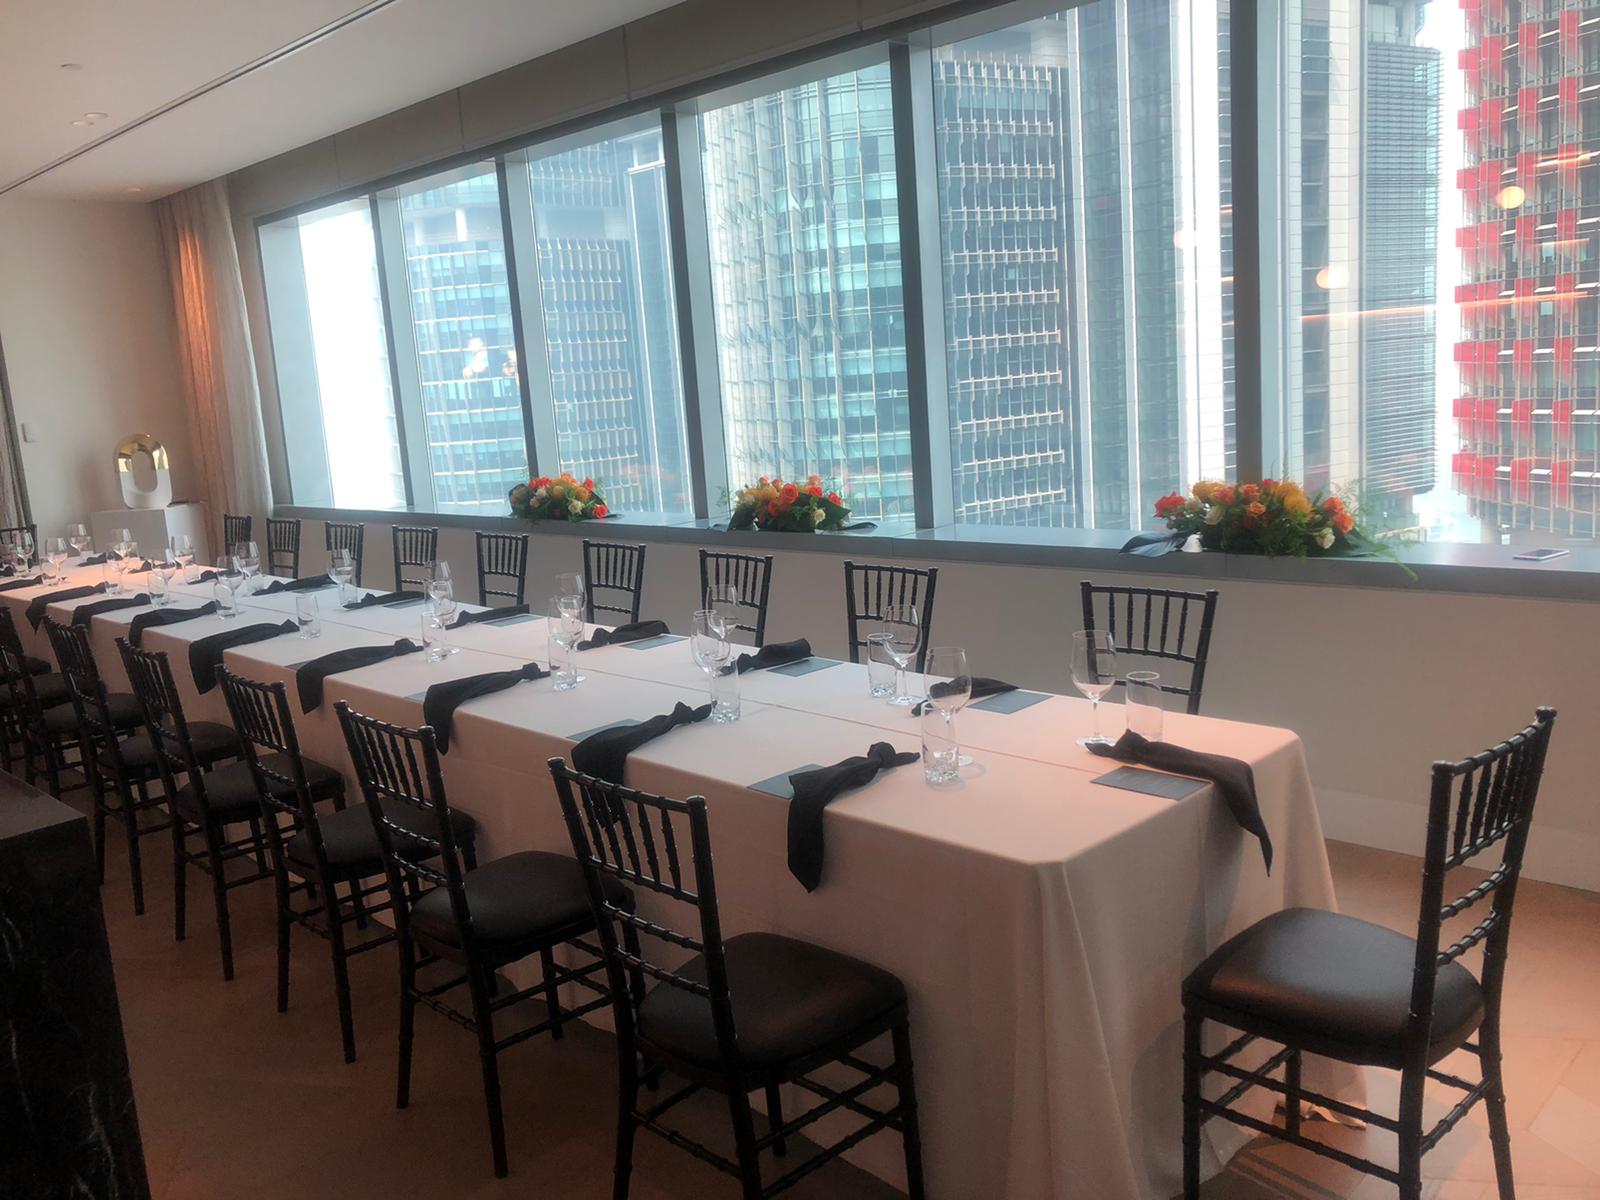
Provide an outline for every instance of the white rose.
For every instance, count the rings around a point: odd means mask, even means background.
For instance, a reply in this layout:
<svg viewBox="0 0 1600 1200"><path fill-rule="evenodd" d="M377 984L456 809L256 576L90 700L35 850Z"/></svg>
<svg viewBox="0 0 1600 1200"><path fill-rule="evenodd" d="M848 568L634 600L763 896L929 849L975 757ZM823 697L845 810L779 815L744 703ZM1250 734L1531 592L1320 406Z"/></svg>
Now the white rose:
<svg viewBox="0 0 1600 1200"><path fill-rule="evenodd" d="M1325 527L1316 534L1316 541L1319 547L1323 549L1331 548L1335 540L1335 533L1331 527Z"/></svg>
<svg viewBox="0 0 1600 1200"><path fill-rule="evenodd" d="M583 513L583 504L575 499L569 502L568 506L570 514L577 515Z"/></svg>
<svg viewBox="0 0 1600 1200"><path fill-rule="evenodd" d="M813 524L820 524L825 518L825 513L820 507L812 510L811 517Z"/></svg>
<svg viewBox="0 0 1600 1200"><path fill-rule="evenodd" d="M1219 524L1223 517L1224 513L1224 508L1219 505L1211 505L1206 512L1205 520L1206 524L1213 526Z"/></svg>
<svg viewBox="0 0 1600 1200"><path fill-rule="evenodd" d="M538 488L533 494L532 500L536 503L544 502L547 498L547 492L545 488Z"/></svg>

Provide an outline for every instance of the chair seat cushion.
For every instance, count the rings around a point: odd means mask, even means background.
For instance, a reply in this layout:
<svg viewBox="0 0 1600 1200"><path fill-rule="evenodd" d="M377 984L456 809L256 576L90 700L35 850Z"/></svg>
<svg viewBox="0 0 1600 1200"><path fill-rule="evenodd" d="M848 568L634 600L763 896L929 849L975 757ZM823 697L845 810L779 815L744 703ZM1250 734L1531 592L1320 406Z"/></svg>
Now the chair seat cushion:
<svg viewBox="0 0 1600 1200"><path fill-rule="evenodd" d="M192 745L197 758L202 764L211 765L240 754L240 748L237 736L231 727L211 722L193 722L188 725ZM152 773L158 769L155 747L147 730L142 729L120 744L119 749L124 765L135 770ZM99 757L101 764L109 769L112 764L109 752L102 750Z"/></svg>
<svg viewBox="0 0 1600 1200"><path fill-rule="evenodd" d="M341 878L363 878L383 871L380 843L368 805L361 803L318 818L328 868ZM302 875L315 870L315 857L308 837L303 830L291 838L285 847L286 858ZM429 818L419 809L402 803L390 803L384 810L396 822L431 837L433 832L423 822ZM474 838L477 824L468 814L452 810L451 822L458 844Z"/></svg>
<svg viewBox="0 0 1600 1200"><path fill-rule="evenodd" d="M107 705L113 725L117 730L132 730L143 722L143 713L135 697L130 694L115 693L108 696ZM78 727L76 711L71 704L59 704L45 709L43 720L46 731L53 736L77 735Z"/></svg>
<svg viewBox="0 0 1600 1200"><path fill-rule="evenodd" d="M725 940L725 956L739 1055L746 1068L771 1068L806 1056L885 1016L906 1002L906 989L894 974L862 961L803 941L768 933L749 933ZM651 990L638 1010L639 1036L676 1057L711 1069L720 1066L710 1001L664 981ZM696 956L677 971L682 976L701 983L706 982L704 956Z"/></svg>
<svg viewBox="0 0 1600 1200"><path fill-rule="evenodd" d="M55 672L31 673L35 693L41 706L46 709L70 702L70 693L64 676ZM8 686L0 686L0 706L10 710L14 706L11 690Z"/></svg>
<svg viewBox="0 0 1600 1200"><path fill-rule="evenodd" d="M35 677L53 673L54 669L53 665L46 659L25 655L23 660L25 667L29 674Z"/></svg>
<svg viewBox="0 0 1600 1200"><path fill-rule="evenodd" d="M1226 942L1185 980L1184 995L1244 1017L1247 1026L1273 1038L1358 1064L1398 1067L1402 1064L1417 948L1414 939L1359 919L1320 910L1297 908L1277 912ZM1443 1057L1469 1037L1484 1017L1484 999L1477 978L1454 961L1438 972L1430 1039L1430 1062Z"/></svg>
<svg viewBox="0 0 1600 1200"><path fill-rule="evenodd" d="M580 866L573 857L541 851L523 851L501 858L466 873L463 882L476 943L490 950L552 938L564 929L593 924L592 909ZM411 921L413 932L441 945L459 947L462 939L452 913L448 890L441 886L427 893L412 906ZM619 902L628 894L616 880L607 880L607 894Z"/></svg>
<svg viewBox="0 0 1600 1200"><path fill-rule="evenodd" d="M225 822L246 819L260 813L260 803L254 779L248 762L239 759L204 774L205 806L212 815ZM302 759L314 799L328 798L342 791L343 782L337 771L309 759ZM200 823L205 815L201 810L195 783L191 780L180 786L173 800L179 812L192 822ZM266 769L289 773L290 767L283 755L269 755L260 760ZM287 794L291 788L274 789L279 794Z"/></svg>

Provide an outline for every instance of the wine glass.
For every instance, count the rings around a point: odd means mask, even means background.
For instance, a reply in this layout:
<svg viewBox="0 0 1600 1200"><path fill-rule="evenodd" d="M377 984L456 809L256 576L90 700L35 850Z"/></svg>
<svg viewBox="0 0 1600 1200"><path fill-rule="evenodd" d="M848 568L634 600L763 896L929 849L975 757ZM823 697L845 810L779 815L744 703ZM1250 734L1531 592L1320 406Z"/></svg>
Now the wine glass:
<svg viewBox="0 0 1600 1200"><path fill-rule="evenodd" d="M67 526L67 542L80 558L92 552L93 541L87 527L80 523L76 523Z"/></svg>
<svg viewBox="0 0 1600 1200"><path fill-rule="evenodd" d="M110 549L114 551L119 558L128 553L127 547L133 542L131 531L126 528L113 529L111 533Z"/></svg>
<svg viewBox="0 0 1600 1200"><path fill-rule="evenodd" d="M169 550L172 558L182 567L186 569L193 563L195 553L192 536L184 534L172 536L169 545Z"/></svg>
<svg viewBox="0 0 1600 1200"><path fill-rule="evenodd" d="M704 599L704 609L717 613L729 631L736 629L741 599L738 587L732 584L714 584L706 588Z"/></svg>
<svg viewBox="0 0 1600 1200"><path fill-rule="evenodd" d="M243 578L242 589L247 593L251 590L254 577L260 572L260 557L258 544L253 541L240 541L231 549L236 568Z"/></svg>
<svg viewBox="0 0 1600 1200"><path fill-rule="evenodd" d="M1102 630L1075 632L1074 637L1071 677L1076 689L1092 702L1094 720L1093 735L1077 740L1083 746L1112 744L1114 740L1100 733L1100 700L1117 682L1116 650L1109 633Z"/></svg>
<svg viewBox="0 0 1600 1200"><path fill-rule="evenodd" d="M582 573L570 572L557 575L556 597L568 601L568 607L581 611L585 608L586 591Z"/></svg>
<svg viewBox="0 0 1600 1200"><path fill-rule="evenodd" d="M728 624L722 614L712 609L696 610L693 616L693 629L690 641L692 658L708 678L710 697L713 706L710 719L717 722L730 722L738 719L739 709L737 671L732 668L734 646L728 639Z"/></svg>
<svg viewBox="0 0 1600 1200"><path fill-rule="evenodd" d="M449 619L458 611L448 564L441 560L434 564L425 586L429 612L438 619L442 630L447 630ZM458 653L460 648L449 644L441 632L439 643L444 655Z"/></svg>
<svg viewBox="0 0 1600 1200"><path fill-rule="evenodd" d="M157 552L152 561L152 596L156 595L155 580L160 580L160 604L164 604L170 599L172 578L181 569L178 560L169 548Z"/></svg>
<svg viewBox="0 0 1600 1200"><path fill-rule="evenodd" d="M571 597L557 596L549 600L547 630L550 643L550 653L555 690L569 690L585 679L576 670L574 645L583 633L584 623L580 613L572 611L568 603Z"/></svg>
<svg viewBox="0 0 1600 1200"><path fill-rule="evenodd" d="M217 559L213 589L213 593L218 605L217 613L220 619L232 619L238 615L237 596L237 588L242 578L238 571L233 556L224 554Z"/></svg>
<svg viewBox="0 0 1600 1200"><path fill-rule="evenodd" d="M885 628L892 636L881 643L896 667L895 693L887 700L890 705L910 707L914 702L907 689L906 671L921 645L922 632L917 609L912 604L894 604L885 607L882 617Z"/></svg>
<svg viewBox="0 0 1600 1200"><path fill-rule="evenodd" d="M938 709L946 714L951 732L954 737L956 715L969 703L973 686L965 650L958 647L935 647L929 649L927 661L927 674L932 677L938 677L942 680L927 687L927 704ZM969 765L974 761L957 749L956 765Z"/></svg>
<svg viewBox="0 0 1600 1200"><path fill-rule="evenodd" d="M338 588L338 598L341 605L347 604L350 598L348 593L354 577L356 564L353 552L346 548L338 548L330 551L330 565L327 572Z"/></svg>
<svg viewBox="0 0 1600 1200"><path fill-rule="evenodd" d="M13 538L19 564L19 573L26 573L34 553L35 548L33 535L27 529L17 531Z"/></svg>
<svg viewBox="0 0 1600 1200"><path fill-rule="evenodd" d="M123 549L120 557L113 565L119 577L118 593L127 587L127 578L130 574L137 573L141 565L138 542L130 538L122 542Z"/></svg>
<svg viewBox="0 0 1600 1200"><path fill-rule="evenodd" d="M66 539L59 537L52 537L46 540L45 553L51 569L50 573L52 578L58 580L62 578L64 564L68 556L68 548Z"/></svg>

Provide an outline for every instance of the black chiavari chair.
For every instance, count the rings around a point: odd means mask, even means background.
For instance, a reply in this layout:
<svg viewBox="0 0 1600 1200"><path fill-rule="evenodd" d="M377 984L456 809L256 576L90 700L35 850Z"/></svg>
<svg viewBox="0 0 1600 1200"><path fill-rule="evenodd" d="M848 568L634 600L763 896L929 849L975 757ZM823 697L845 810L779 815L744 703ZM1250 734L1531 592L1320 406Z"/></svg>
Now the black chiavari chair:
<svg viewBox="0 0 1600 1200"><path fill-rule="evenodd" d="M1184 981L1183 1150L1186 1200L1199 1198L1200 1127L1213 1116L1294 1144L1398 1186L1401 1200L1421 1200L1421 1160L1480 1100L1485 1104L1500 1200L1515 1200L1502 1066L1500 1018L1512 909L1556 710L1540 707L1533 723L1496 746L1459 761L1433 764L1419 916L1415 939L1345 915L1300 908L1279 911L1226 942ZM1304 1053L1400 1072L1398 1116L1390 1117L1307 1090L1300 1081ZM1301 1134L1301 1102L1316 1104L1397 1135L1398 1169L1355 1156ZM1282 1096L1287 1117L1281 1128L1231 1107L1254 1086ZM1446 902L1447 875L1503 843L1498 864L1481 880ZM1430 1080L1461 1092L1461 1099L1432 1126L1424 1129L1424 1091ZM1487 916L1445 947L1444 925L1492 896ZM1438 1068L1439 1061L1457 1050L1466 1050L1480 1062L1477 1083ZM1241 1035L1216 1055L1203 1052L1201 1030L1208 1019ZM1259 1039L1283 1048L1250 1069L1233 1061L1239 1052ZM1233 1086L1218 1100L1205 1099L1201 1083L1210 1072L1222 1075ZM1458 960L1480 943L1485 948L1479 977Z"/></svg>
<svg viewBox="0 0 1600 1200"><path fill-rule="evenodd" d="M71 703L66 681L50 662L24 653L13 615L8 608L0 605L0 641L12 650L12 661L31 678L31 694L36 705L43 709ZM25 728L25 698L12 688L8 670L4 670L6 686L0 693L0 766L10 773L15 763L14 753L26 750L31 743Z"/></svg>
<svg viewBox="0 0 1600 1200"><path fill-rule="evenodd" d="M388 908L384 865L373 821L363 804L346 807L343 782L338 773L302 755L283 682L264 683L249 680L221 668L217 676L260 799L275 887L277 943L277 1012L288 1011L291 931L296 924L329 943L345 1062L355 1062L356 1051L347 960L395 939L385 926L369 931L369 917Z"/></svg>
<svg viewBox="0 0 1600 1200"><path fill-rule="evenodd" d="M877 1130L894 1129L903 1137L909 1196L921 1200L923 1184L906 992L901 980L879 967L809 943L774 934L750 933L723 939L715 884L706 803L701 796L678 801L608 783L573 770L560 757L548 760L575 852L584 872L604 954L618 1040L619 1118L613 1195L626 1200L635 1131L645 1127L741 1180L746 1200L775 1195ZM702 1089L722 1093L729 1105L737 1151L732 1161L660 1120L673 1106ZM861 1127L765 1184L759 1155L787 1156L787 1140L826 1113L843 1108L865 1119ZM622 888L637 888L694 910L699 936L644 917L615 898ZM688 1080L690 1085L644 1110L638 1104L640 1082L654 1082L663 1067ZM786 1083L822 1097L823 1103L785 1122L778 1089ZM828 1064L843 1064L862 1076L847 1088L817 1082L810 1073ZM892 1039L893 1061L882 1068L859 1057L860 1048L886 1034ZM751 1091L765 1092L769 1129L758 1136L749 1100ZM686 880L675 825L687 825L692 873ZM866 1097L885 1084L896 1092L892 1106L875 1108Z"/></svg>
<svg viewBox="0 0 1600 1200"><path fill-rule="evenodd" d="M364 524L355 522L330 522L325 522L325 546L331 555L336 550L348 550L353 558L355 567L352 584L361 585L364 539Z"/></svg>
<svg viewBox="0 0 1600 1200"><path fill-rule="evenodd" d="M42 549L39 544L37 533L37 525L32 523L13 526L0 526L0 545L9 545L15 542L21 534L27 534L31 546L34 554L42 556Z"/></svg>
<svg viewBox="0 0 1600 1200"><path fill-rule="evenodd" d="M443 784L432 728L408 729L358 714L342 699L334 705L382 848L400 954L401 998L397 1108L408 1106L415 1009L420 1003L476 1033L496 1177L508 1174L497 1054L545 1031L559 1039L564 1022L610 1002L593 977L605 969L597 948L581 940L596 928L580 866L569 856L533 851L518 852L477 867L459 841ZM536 953L540 957L542 980L530 988L496 997L495 971ZM547 1006L545 1019L500 1037L495 1030L496 1013L540 994ZM600 997L566 1011L559 1004L558 987L572 982L599 992ZM442 961L460 968L461 974L442 983L419 985L417 971ZM576 967L557 967L553 951L564 944L577 947L588 961ZM445 999L446 995L464 985L470 1000L465 1012ZM624 907L630 900L619 885L607 891L612 902Z"/></svg>
<svg viewBox="0 0 1600 1200"><path fill-rule="evenodd" d="M844 565L848 639L852 661L859 663L867 642L860 630L862 623L881 627L886 624L885 611L895 605L915 605L920 628L914 671L924 671L929 647L938 570L871 564L858 564L847 560Z"/></svg>
<svg viewBox="0 0 1600 1200"><path fill-rule="evenodd" d="M516 604L524 604L525 598L529 534L489 533L478 531L476 535L476 557L481 603L489 605L491 596L507 599ZM490 576L495 577L496 583L492 587Z"/></svg>
<svg viewBox="0 0 1600 1200"><path fill-rule="evenodd" d="M709 590L715 586L730 586L738 590L737 608L753 611L753 623L737 620L733 628L752 634L754 647L763 647L773 561L773 555L758 556L728 552L714 552L701 548L699 552L700 566L700 601L704 608Z"/></svg>
<svg viewBox="0 0 1600 1200"><path fill-rule="evenodd" d="M1106 630L1119 654L1187 664L1187 682L1180 684L1161 679L1159 686L1164 693L1185 697L1188 714L1199 712L1218 596L1215 590L1198 593L1155 588L1103 585L1081 581L1084 631Z"/></svg>
<svg viewBox="0 0 1600 1200"><path fill-rule="evenodd" d="M637 622L640 618L646 546L584 539L582 544L586 603L586 621L596 623L596 612L615 614L630 622ZM609 594L619 593L627 599L621 603L598 599L596 593L602 589Z"/></svg>
<svg viewBox="0 0 1600 1200"><path fill-rule="evenodd" d="M302 521L297 518L267 518L267 573L290 578L299 578L299 571Z"/></svg>
<svg viewBox="0 0 1600 1200"><path fill-rule="evenodd" d="M238 543L252 541L253 517L228 514L223 515L223 552L231 554L234 546Z"/></svg>
<svg viewBox="0 0 1600 1200"><path fill-rule="evenodd" d="M404 590L409 583L420 587L428 581L428 574L410 575L406 573L408 568L420 568L425 572L437 558L438 529L431 527L413 527L396 525L391 527L395 576L395 591Z"/></svg>

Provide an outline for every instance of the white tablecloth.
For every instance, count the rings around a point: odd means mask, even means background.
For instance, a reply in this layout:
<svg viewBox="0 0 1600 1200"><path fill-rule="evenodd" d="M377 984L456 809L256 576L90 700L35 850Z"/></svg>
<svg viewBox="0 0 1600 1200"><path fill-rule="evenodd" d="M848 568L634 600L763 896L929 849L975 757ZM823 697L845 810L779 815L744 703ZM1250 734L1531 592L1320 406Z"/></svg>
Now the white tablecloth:
<svg viewBox="0 0 1600 1200"><path fill-rule="evenodd" d="M1288 905L1334 906L1331 878L1301 743L1288 731L1168 713L1167 740L1249 760L1277 856L1269 878L1255 840L1239 830L1210 788L1177 803L1092 783L1113 766L1076 746L1091 721L1087 702L1057 696L1011 715L969 709L960 717L963 743L980 762L950 788L929 788L916 765L893 771L827 809L825 881L809 895L786 870L786 802L748 786L810 763L833 763L881 740L915 751L917 721L868 695L862 668L846 663L806 675L746 674L739 723L684 726L630 756L628 783L667 795L708 797L725 931L774 930L827 945L897 972L909 989L928 1188L937 1197L1166 1200L1180 1191L1180 979L1215 946L1259 918ZM562 694L542 680L474 701L458 711L444 772L452 803L479 820L482 860L525 848L571 851L544 762L571 749L572 736L622 717L645 718L706 694L682 641L651 649L604 647L578 655L585 683ZM349 771L332 706L340 698L377 717L417 724L429 683L547 658L544 621L467 627L453 637L462 650L439 664L414 654L328 679L322 709L298 716L292 665L332 650L418 636L418 609L341 611L324 591L324 636L311 642L292 634L227 651L229 667L253 678L288 681L304 752ZM292 595L252 596L237 621L206 617L145 632L145 648L168 651L191 719L227 719L217 690L200 697L188 669L189 642L241 623L282 619L293 612ZM97 616L91 623L97 659L114 687L124 680L114 643L139 608ZM851 1157L893 1183L904 1183L897 1138L870 1138ZM1308 1063L1307 1085L1359 1100L1358 1074L1330 1064ZM1215 1170L1245 1139L1232 1125L1208 1124L1207 1171ZM21 616L40 588L1 592L32 652L45 646ZM208 585L179 589L179 604L203 602ZM99 580L98 568L81 568L59 586ZM50 606L62 621L81 600ZM1107 728L1120 731L1120 712L1107 708Z"/></svg>

